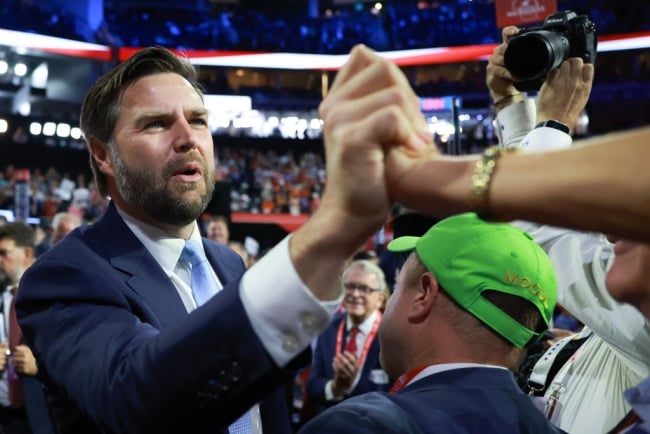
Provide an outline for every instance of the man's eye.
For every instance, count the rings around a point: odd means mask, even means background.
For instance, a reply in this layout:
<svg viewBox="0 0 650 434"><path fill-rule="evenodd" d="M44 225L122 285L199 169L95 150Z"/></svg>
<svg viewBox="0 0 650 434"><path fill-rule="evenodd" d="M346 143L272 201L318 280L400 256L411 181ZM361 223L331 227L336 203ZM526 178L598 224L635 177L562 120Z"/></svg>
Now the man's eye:
<svg viewBox="0 0 650 434"><path fill-rule="evenodd" d="M145 125L145 128L149 129L154 128L160 128L164 126L163 122L161 121L151 121Z"/></svg>
<svg viewBox="0 0 650 434"><path fill-rule="evenodd" d="M207 126L208 124L208 123L207 119L201 118L196 118L191 120L191 123L199 125Z"/></svg>

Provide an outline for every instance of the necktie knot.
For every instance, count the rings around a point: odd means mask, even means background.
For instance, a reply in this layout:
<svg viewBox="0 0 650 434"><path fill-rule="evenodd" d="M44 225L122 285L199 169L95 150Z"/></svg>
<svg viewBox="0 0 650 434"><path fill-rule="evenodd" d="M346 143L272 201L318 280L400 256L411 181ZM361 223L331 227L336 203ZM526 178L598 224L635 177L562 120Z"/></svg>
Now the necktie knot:
<svg viewBox="0 0 650 434"><path fill-rule="evenodd" d="M200 244L193 240L189 240L185 242L183 250L181 254L181 260L188 264L193 268L197 266L207 259Z"/></svg>
<svg viewBox="0 0 650 434"><path fill-rule="evenodd" d="M200 306L218 292L219 288L216 280L214 276L210 265L204 253L201 245L195 241L190 240L186 242L181 255L181 260L190 266L191 284L192 294L197 306Z"/></svg>
<svg viewBox="0 0 650 434"><path fill-rule="evenodd" d="M346 351L355 354L357 353L357 336L359 332L359 327L355 326L350 330L346 346Z"/></svg>

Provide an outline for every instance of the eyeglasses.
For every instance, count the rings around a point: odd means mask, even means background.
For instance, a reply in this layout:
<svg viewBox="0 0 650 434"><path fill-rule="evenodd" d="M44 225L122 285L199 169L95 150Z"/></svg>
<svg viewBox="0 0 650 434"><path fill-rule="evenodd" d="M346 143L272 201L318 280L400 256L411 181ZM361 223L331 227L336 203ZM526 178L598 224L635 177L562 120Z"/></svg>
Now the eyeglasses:
<svg viewBox="0 0 650 434"><path fill-rule="evenodd" d="M366 294L370 294L374 292L378 292L381 290L373 288L372 288L364 284L346 283L344 283L343 286L347 292L354 292L354 290L357 290L362 293Z"/></svg>

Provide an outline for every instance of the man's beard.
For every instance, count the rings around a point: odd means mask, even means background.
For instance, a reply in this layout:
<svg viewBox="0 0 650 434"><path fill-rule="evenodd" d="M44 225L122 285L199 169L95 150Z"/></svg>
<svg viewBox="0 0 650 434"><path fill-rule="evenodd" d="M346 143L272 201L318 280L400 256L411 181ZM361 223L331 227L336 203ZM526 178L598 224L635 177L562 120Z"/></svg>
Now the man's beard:
<svg viewBox="0 0 650 434"><path fill-rule="evenodd" d="M214 170L209 171L205 162L201 162L202 176L206 186L206 192L197 199L192 201L184 199L182 192L196 189L195 183L187 183L178 187L179 192L168 190L167 183L178 169L189 162L197 160L188 156L181 158L166 166L160 175L151 170L146 169L134 170L127 166L116 150L109 148L109 152L114 163L115 175L117 189L124 200L133 207L140 210L154 219L168 225L186 225L197 219L206 208L210 201L214 190Z"/></svg>

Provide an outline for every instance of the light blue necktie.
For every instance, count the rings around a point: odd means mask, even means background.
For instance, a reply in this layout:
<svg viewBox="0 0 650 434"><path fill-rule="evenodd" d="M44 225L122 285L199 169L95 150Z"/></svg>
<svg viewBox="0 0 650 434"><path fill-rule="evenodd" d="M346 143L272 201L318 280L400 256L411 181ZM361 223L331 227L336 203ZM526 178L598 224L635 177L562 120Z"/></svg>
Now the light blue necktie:
<svg viewBox="0 0 650 434"><path fill-rule="evenodd" d="M201 306L206 302L220 290L216 280L213 275L211 267L205 255L201 245L197 242L192 240L187 240L181 254L181 260L190 266L191 270L191 284L192 294L197 306ZM252 434L252 425L250 412L246 412L229 427L229 434Z"/></svg>

